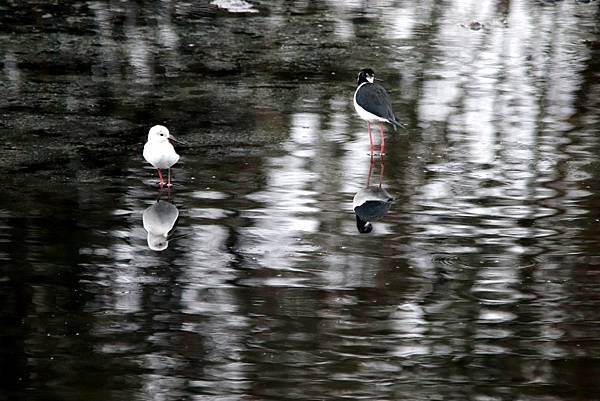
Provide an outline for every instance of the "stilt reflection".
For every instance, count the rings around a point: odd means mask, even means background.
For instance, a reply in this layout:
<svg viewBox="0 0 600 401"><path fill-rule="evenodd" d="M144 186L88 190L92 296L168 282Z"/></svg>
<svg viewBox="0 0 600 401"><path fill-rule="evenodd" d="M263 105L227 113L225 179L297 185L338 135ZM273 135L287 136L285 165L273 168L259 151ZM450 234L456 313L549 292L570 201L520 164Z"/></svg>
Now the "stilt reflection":
<svg viewBox="0 0 600 401"><path fill-rule="evenodd" d="M366 186L358 191L355 195L353 201L353 209L356 216L357 228L360 233L368 233L372 231L372 222L381 220L388 212L394 199L382 186L383 175L384 171L384 158L382 154L380 158L380 166L379 181L377 185L371 185L371 178L375 159L371 156L368 176Z"/></svg>

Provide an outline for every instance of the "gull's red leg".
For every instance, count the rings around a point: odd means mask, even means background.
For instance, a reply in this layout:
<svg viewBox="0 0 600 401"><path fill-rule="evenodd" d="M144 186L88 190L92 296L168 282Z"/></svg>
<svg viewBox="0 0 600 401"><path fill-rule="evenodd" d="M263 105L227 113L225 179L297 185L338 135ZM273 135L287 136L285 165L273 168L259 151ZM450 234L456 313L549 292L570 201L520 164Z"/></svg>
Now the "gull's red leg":
<svg viewBox="0 0 600 401"><path fill-rule="evenodd" d="M169 168L168 171L168 182L167 186L170 187L172 186L171 181L171 168Z"/></svg>
<svg viewBox="0 0 600 401"><path fill-rule="evenodd" d="M384 136L383 125L381 121L380 124L381 141L380 148L380 154L383 155L384 155L384 151L385 143Z"/></svg>
<svg viewBox="0 0 600 401"><path fill-rule="evenodd" d="M164 184L164 182L162 174L160 169L157 169L160 181L160 186L161 188Z"/></svg>
<svg viewBox="0 0 600 401"><path fill-rule="evenodd" d="M367 122L368 126L368 130L370 143L370 152L372 155L374 150L373 145L372 134L370 126L370 122L368 120Z"/></svg>

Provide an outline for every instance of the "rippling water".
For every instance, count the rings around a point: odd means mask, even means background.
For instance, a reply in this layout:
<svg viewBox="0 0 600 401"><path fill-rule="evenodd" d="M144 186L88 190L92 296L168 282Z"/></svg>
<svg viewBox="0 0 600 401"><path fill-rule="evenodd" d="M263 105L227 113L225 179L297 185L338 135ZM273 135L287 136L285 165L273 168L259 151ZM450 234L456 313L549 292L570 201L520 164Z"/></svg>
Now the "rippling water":
<svg viewBox="0 0 600 401"><path fill-rule="evenodd" d="M4 197L0 203L0 363L0 399L55 400L336 400L591 400L599 394L600 251L600 143L600 3L596 1L307 1L163 1L143 2L82 1L63 4L30 0L0 4L0 123ZM352 98L357 70L371 65L390 92L397 116L408 128L397 132L386 127L386 158L369 159L366 126L353 112ZM140 154L149 127L160 122L189 144L177 148L182 157L174 170L174 188L159 191L156 174ZM356 192L381 185L395 200L368 234L359 234L352 204ZM170 231L166 249L158 251L149 246L147 226Z"/></svg>

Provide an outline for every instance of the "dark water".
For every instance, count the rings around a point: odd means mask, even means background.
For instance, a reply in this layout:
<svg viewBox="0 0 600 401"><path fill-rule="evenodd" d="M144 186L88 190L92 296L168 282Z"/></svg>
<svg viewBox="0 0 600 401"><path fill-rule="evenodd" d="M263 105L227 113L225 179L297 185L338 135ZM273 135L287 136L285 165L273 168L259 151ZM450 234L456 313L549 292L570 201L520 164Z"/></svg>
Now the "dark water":
<svg viewBox="0 0 600 401"><path fill-rule="evenodd" d="M95 1L61 2L27 0L0 3L0 117L2 188L0 207L0 400L27 400L592 400L600 394L600 5L599 1L319 1L253 2L228 11L206 1ZM371 167L366 126L353 112L352 97L358 68L371 66L389 89L397 116L408 128L395 132L387 126L385 165L376 157ZM160 194L155 173L140 155L149 127L160 122L189 145L176 148L183 157L174 170L175 187ZM351 202L368 182L396 198L386 215L366 235L358 232ZM143 222L144 211L178 217L166 250L150 250Z"/></svg>

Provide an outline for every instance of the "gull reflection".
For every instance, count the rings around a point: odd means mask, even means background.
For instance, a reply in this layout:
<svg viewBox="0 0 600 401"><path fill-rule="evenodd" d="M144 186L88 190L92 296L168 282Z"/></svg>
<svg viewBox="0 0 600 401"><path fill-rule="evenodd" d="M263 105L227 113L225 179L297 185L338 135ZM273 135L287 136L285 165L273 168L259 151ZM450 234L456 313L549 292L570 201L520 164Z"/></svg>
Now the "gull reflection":
<svg viewBox="0 0 600 401"><path fill-rule="evenodd" d="M147 233L147 240L149 248L156 251L160 251L165 250L168 246L169 240L174 239L169 237L169 233L173 230L179 215L178 208L172 203L159 198L155 203L143 211L143 226Z"/></svg>
<svg viewBox="0 0 600 401"><path fill-rule="evenodd" d="M381 220L388 212L394 199L382 186L382 181L384 169L384 159L382 154L380 161L380 172L378 185L371 185L371 178L373 169L374 161L373 157L370 158L370 164L366 187L359 190L355 195L353 199L353 209L356 216L357 228L360 233L370 233L372 230L372 222Z"/></svg>

